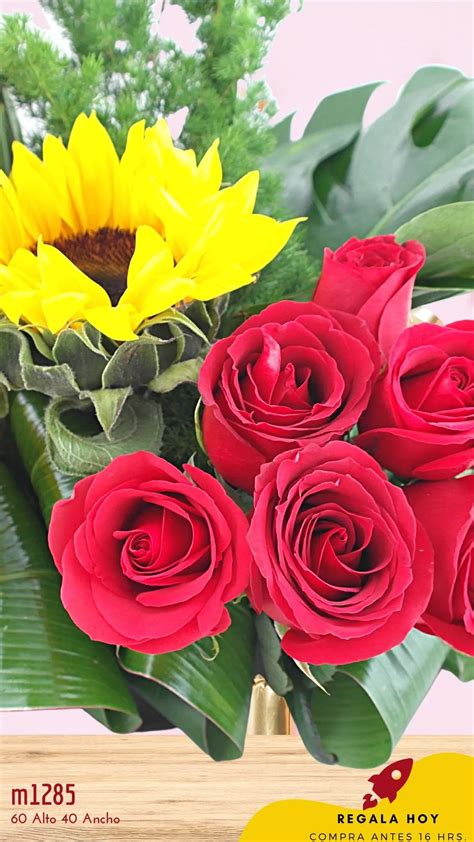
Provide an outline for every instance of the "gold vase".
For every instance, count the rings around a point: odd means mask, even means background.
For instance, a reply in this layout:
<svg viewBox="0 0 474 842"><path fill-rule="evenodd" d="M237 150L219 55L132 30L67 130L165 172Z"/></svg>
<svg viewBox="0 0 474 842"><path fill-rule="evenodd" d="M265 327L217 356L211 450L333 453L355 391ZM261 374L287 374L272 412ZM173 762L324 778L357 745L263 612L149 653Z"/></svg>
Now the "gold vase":
<svg viewBox="0 0 474 842"><path fill-rule="evenodd" d="M276 694L270 687L263 676L257 675L254 680L247 731L247 735L290 735L290 716L288 707L284 698Z"/></svg>

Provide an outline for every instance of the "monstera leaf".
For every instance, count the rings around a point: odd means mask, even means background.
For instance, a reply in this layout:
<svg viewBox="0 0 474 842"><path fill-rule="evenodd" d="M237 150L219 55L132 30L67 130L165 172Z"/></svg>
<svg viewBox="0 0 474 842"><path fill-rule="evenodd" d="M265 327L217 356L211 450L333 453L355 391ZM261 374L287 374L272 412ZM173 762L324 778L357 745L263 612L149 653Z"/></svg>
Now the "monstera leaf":
<svg viewBox="0 0 474 842"><path fill-rule="evenodd" d="M306 127L302 138L297 142L291 142L290 135L292 116L288 117L273 129L277 142L276 147L265 163L265 169L279 173L282 179L287 207L293 216L306 215L311 211L314 199L313 176L319 165L323 162L336 168L336 160L339 160L351 150L360 132L364 110L373 91L378 87L379 83L374 83L336 93L322 100Z"/></svg>
<svg viewBox="0 0 474 842"><path fill-rule="evenodd" d="M307 242L314 255L320 255L325 246L335 248L351 236L365 237L396 231L404 222L429 209L444 204L467 200L474 196L473 168L474 164L474 146L472 142L472 99L473 83L456 70L442 67L426 67L418 71L406 85L394 106L361 134L356 144L348 167L340 182L316 197L307 230Z"/></svg>
<svg viewBox="0 0 474 842"><path fill-rule="evenodd" d="M416 239L424 243L427 253L426 261L417 278L417 286L431 289L455 292L474 288L474 201L465 201L437 207L422 213L400 227L396 233L397 239L402 242L411 239Z"/></svg>
<svg viewBox="0 0 474 842"><path fill-rule="evenodd" d="M276 128L278 145L267 163L268 168L282 174L286 202L294 212L308 214L310 218L305 228L308 247L317 260L321 258L325 246L336 248L351 236L366 237L384 233L393 233L408 221L434 207L474 199L474 147L472 141L472 82L455 69L440 67L425 67L416 72L403 89L395 105L366 129L361 129L361 121L368 98L377 85L373 84L338 93L322 101L312 118L301 140L291 143L289 139L289 118Z"/></svg>

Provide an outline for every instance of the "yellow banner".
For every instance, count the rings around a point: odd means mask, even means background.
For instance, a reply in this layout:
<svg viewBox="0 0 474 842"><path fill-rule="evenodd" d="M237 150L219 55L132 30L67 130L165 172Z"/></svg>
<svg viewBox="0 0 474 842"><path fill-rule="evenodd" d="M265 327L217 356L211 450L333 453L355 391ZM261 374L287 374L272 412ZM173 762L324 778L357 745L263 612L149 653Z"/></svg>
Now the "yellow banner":
<svg viewBox="0 0 474 842"><path fill-rule="evenodd" d="M260 810L247 825L240 838L240 842L474 842L473 796L474 790L474 759L465 754L433 754L412 763L410 758L392 764L380 773L372 776L360 793L360 811L314 801L292 800L275 802Z"/></svg>

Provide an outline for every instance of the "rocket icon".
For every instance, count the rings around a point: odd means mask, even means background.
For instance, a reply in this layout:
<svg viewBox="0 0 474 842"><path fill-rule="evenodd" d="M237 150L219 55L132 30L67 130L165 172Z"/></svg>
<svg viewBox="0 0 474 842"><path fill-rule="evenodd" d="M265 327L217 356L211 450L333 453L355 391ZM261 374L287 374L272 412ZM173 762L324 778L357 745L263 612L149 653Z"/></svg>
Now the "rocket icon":
<svg viewBox="0 0 474 842"><path fill-rule="evenodd" d="M373 792L365 794L363 804L363 809L374 808L378 802L376 796L380 799L387 798L391 803L396 799L398 791L404 786L410 775L413 765L413 759L407 758L395 762L385 767L380 773L372 775L368 780L373 784L372 788Z"/></svg>

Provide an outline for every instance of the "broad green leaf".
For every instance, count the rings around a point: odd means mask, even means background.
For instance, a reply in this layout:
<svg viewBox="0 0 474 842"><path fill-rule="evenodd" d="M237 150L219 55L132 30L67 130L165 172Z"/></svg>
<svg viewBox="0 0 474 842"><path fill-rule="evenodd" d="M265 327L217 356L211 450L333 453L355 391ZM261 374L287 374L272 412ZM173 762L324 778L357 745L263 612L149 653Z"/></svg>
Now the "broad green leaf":
<svg viewBox="0 0 474 842"><path fill-rule="evenodd" d="M284 657L285 669L291 677L293 688L285 697L291 714L298 730L300 736L307 750L314 758L320 762L332 765L338 762L338 758L332 750L327 750L322 743L321 735L313 713L312 705L313 695L316 689L322 696L324 691L317 688L313 679L308 677L291 658Z"/></svg>
<svg viewBox="0 0 474 842"><path fill-rule="evenodd" d="M396 235L399 242L415 239L423 243L427 253L425 264L418 274L417 284L424 287L451 288L474 288L474 202L459 202L430 209L407 222L397 230Z"/></svg>
<svg viewBox="0 0 474 842"><path fill-rule="evenodd" d="M22 391L15 394L11 401L10 424L11 431L24 468L29 478L39 503L44 520L48 524L53 506L58 500L71 496L77 477L65 475L57 469L48 453L44 417L48 399L39 393Z"/></svg>
<svg viewBox="0 0 474 842"><path fill-rule="evenodd" d="M0 705L3 709L18 710L49 708L69 708L106 709L110 726L120 731L136 730L140 723L138 713L111 648L92 641L75 626L63 608L60 599L60 577L55 568L48 549L43 525L20 491L9 471L0 464L0 588L2 603L2 621L0 633L0 661L2 665Z"/></svg>
<svg viewBox="0 0 474 842"><path fill-rule="evenodd" d="M428 304L449 298L463 293L463 288L449 289L430 288L415 286L415 287L412 297L412 308L422 307Z"/></svg>
<svg viewBox="0 0 474 842"><path fill-rule="evenodd" d="M402 644L384 654L365 661L338 667L326 685L327 694L316 688L311 693L311 710L314 723L320 736L322 747L329 753L333 753L341 765L359 768L373 767L383 763L388 759L412 717L427 693L440 670L446 657L446 646L438 638L413 630Z"/></svg>
<svg viewBox="0 0 474 842"><path fill-rule="evenodd" d="M281 696L285 695L293 689L293 683L284 668L282 652L279 638L272 620L266 614L262 613L255 616L255 624L257 633L259 662L255 671L263 675L274 692Z"/></svg>
<svg viewBox="0 0 474 842"><path fill-rule="evenodd" d="M285 203L290 213L296 216L307 214L311 208L313 196L313 174L318 165L352 144L360 131L363 114L368 101L373 91L378 87L379 83L372 83L328 96L318 106L306 128L303 136L298 142L290 142L289 137L289 117L275 127L274 132L279 141L276 147L265 163L265 168L282 175L285 194Z"/></svg>
<svg viewBox="0 0 474 842"><path fill-rule="evenodd" d="M0 167L5 173L9 174L12 163L12 142L15 140L22 140L21 130L14 104L8 92L5 87L1 86L0 89Z"/></svg>
<svg viewBox="0 0 474 842"><path fill-rule="evenodd" d="M474 680L474 657L468 655L453 649L450 649L443 665L443 668L452 673L459 679L464 682L468 682Z"/></svg>
<svg viewBox="0 0 474 842"><path fill-rule="evenodd" d="M67 398L51 401L46 408L45 417L48 451L56 467L63 473L78 476L94 473L107 466L115 456L140 450L147 450L158 454L161 446L163 427L161 407L155 400L133 395L125 403L113 429L106 435L94 422L95 418L91 413L91 408L87 401Z"/></svg>
<svg viewBox="0 0 474 842"><path fill-rule="evenodd" d="M431 208L445 204L467 200L474 197L474 183L472 177L474 162L474 147L472 143L472 83L457 70L443 67L425 67L416 72L402 91L396 104L359 135L342 183L334 183L333 188L318 193L307 227L307 242L312 253L319 258L325 246L336 248L351 236L365 237L383 233L392 233L407 221ZM314 168L320 163L315 155Z"/></svg>
<svg viewBox="0 0 474 842"><path fill-rule="evenodd" d="M240 757L243 752L253 678L255 634L252 614L246 603L229 605L233 625L218 638L219 652L211 661L203 657L202 647L197 643L178 651L163 655L152 656L121 648L119 652L119 660L123 668L129 672L131 685L147 702L176 727L180 728L204 751L216 760L225 760Z"/></svg>
<svg viewBox="0 0 474 842"><path fill-rule="evenodd" d="M4 385L0 383L0 419L4 418L8 415L9 409L8 391Z"/></svg>

